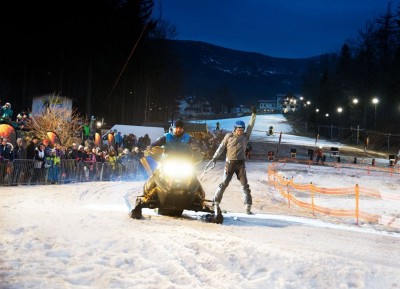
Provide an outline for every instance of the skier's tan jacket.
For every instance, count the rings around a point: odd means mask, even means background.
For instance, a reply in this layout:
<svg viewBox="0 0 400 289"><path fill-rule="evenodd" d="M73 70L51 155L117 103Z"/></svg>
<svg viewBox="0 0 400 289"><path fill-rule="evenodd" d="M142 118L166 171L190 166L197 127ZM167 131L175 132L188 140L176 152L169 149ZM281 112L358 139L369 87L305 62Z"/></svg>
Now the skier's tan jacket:
<svg viewBox="0 0 400 289"><path fill-rule="evenodd" d="M216 159L226 150L227 151L226 156L226 161L237 160L246 160L245 151L247 143L248 142L255 123L256 115L254 112L251 116L250 121L245 131L241 136L237 135L235 131L226 134L224 138L215 153L212 159Z"/></svg>

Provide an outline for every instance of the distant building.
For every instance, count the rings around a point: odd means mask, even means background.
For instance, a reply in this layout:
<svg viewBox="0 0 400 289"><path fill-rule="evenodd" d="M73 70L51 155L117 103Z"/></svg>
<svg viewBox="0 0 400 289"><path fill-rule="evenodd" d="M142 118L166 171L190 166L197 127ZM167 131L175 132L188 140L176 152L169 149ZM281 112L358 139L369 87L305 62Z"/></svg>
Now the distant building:
<svg viewBox="0 0 400 289"><path fill-rule="evenodd" d="M300 109L301 100L301 96L299 95L292 94L288 94L286 95L277 95L278 106L279 110L283 113L293 112Z"/></svg>
<svg viewBox="0 0 400 289"><path fill-rule="evenodd" d="M274 98L259 100L258 103L258 109L259 113L286 113L291 111L293 112L300 109L302 97L297 94L288 93L290 94L277 94Z"/></svg>
<svg viewBox="0 0 400 289"><path fill-rule="evenodd" d="M243 115L245 113L250 113L251 111L252 110L248 107L243 105L239 105L238 107L233 107L232 109L232 113L234 113L238 115L239 116Z"/></svg>
<svg viewBox="0 0 400 289"><path fill-rule="evenodd" d="M258 101L259 105L258 107L259 113L275 113L277 110L278 103L276 98L274 99L260 100Z"/></svg>
<svg viewBox="0 0 400 289"><path fill-rule="evenodd" d="M187 96L177 101L179 102L179 114L184 117L195 117L203 115L208 115L213 114L211 107L209 102L203 99L198 99L197 100L195 96Z"/></svg>

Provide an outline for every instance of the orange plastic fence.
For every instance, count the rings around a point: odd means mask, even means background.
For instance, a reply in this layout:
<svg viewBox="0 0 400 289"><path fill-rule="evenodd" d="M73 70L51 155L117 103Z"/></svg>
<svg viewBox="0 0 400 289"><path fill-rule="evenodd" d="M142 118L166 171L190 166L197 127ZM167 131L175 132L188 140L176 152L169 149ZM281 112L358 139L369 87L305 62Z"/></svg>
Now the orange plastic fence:
<svg viewBox="0 0 400 289"><path fill-rule="evenodd" d="M400 176L400 162L395 165L386 167L363 163L361 162L356 164L349 162L325 162L323 166L333 167L340 171L343 168L354 168L364 170L367 175L370 175L376 173L388 173L391 177L396 176ZM292 163L294 162L300 164L308 165L309 167L316 164L316 162L312 160L301 160L292 158L288 158L283 158L276 161L280 163L286 164L287 162Z"/></svg>
<svg viewBox="0 0 400 289"><path fill-rule="evenodd" d="M292 203L300 207L304 208L313 212L313 214L318 213L339 217L355 217L357 226L358 225L359 218L367 222L380 224L393 227L400 228L400 220L392 216L388 216L373 214L359 210L360 197L370 197L385 200L400 201L400 196L398 195L387 193L380 193L379 190L359 186L357 183L354 187L342 188L328 188L318 187L311 183L309 184L298 184L294 183L293 179L285 179L282 175L277 173L278 162L274 162L268 166L268 180L275 188L288 202L289 208ZM354 209L334 209L316 205L314 201L314 194L320 194L332 196L354 196ZM293 195L297 192L310 192L310 202L305 202L300 200Z"/></svg>

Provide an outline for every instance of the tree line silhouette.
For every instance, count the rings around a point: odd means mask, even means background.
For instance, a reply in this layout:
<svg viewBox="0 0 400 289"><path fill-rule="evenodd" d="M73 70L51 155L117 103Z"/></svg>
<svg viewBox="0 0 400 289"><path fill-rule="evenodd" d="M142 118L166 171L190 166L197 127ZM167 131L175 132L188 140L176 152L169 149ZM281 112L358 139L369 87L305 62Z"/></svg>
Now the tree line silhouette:
<svg viewBox="0 0 400 289"><path fill-rule="evenodd" d="M0 28L2 32L0 60L0 100L11 102L15 111L30 109L34 97L51 94L71 97L81 113L90 118L91 114L104 118L110 123L140 124L146 121L163 120L173 108L170 101L177 95L180 87L179 69L165 43L159 40L169 37L173 37L175 32L174 27L153 13L154 8L154 0L60 0L54 1L44 0L42 1L8 1L0 3Z"/></svg>
<svg viewBox="0 0 400 289"><path fill-rule="evenodd" d="M313 105L308 108L308 112L302 116L314 123L339 125L343 127L359 127L364 130L378 130L384 132L399 133L400 116L400 10L397 6L397 12L394 12L389 2L386 13L368 21L357 39L347 40L337 53L323 55L316 61L311 63L307 72L304 76L303 94ZM338 107L342 108L342 112L338 112Z"/></svg>

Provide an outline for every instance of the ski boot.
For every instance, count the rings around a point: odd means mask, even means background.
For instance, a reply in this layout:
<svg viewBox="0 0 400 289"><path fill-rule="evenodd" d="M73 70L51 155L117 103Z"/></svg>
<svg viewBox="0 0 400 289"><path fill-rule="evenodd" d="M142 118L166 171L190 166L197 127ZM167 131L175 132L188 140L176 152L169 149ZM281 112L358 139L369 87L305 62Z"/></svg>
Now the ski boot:
<svg viewBox="0 0 400 289"><path fill-rule="evenodd" d="M223 223L223 217L222 212L219 206L219 203L217 202L215 202L213 206L214 208L214 213L211 217L211 221L212 223L221 224Z"/></svg>
<svg viewBox="0 0 400 289"><path fill-rule="evenodd" d="M254 213L251 212L251 205L250 204L246 204L245 210L246 208L246 214L250 215Z"/></svg>
<svg viewBox="0 0 400 289"><path fill-rule="evenodd" d="M136 219L141 219L143 217L142 212L142 204L140 199L138 200L137 200L135 208L131 211L130 216L131 218Z"/></svg>

